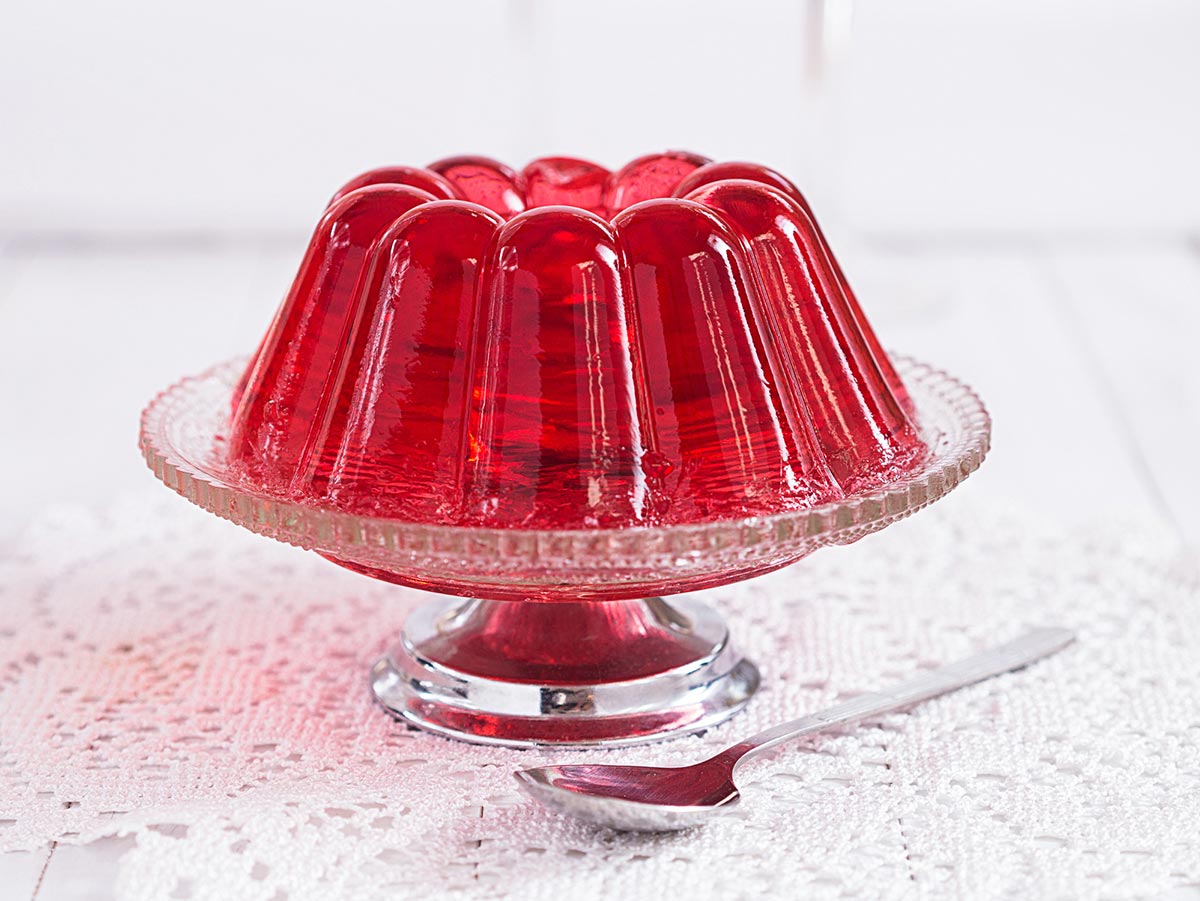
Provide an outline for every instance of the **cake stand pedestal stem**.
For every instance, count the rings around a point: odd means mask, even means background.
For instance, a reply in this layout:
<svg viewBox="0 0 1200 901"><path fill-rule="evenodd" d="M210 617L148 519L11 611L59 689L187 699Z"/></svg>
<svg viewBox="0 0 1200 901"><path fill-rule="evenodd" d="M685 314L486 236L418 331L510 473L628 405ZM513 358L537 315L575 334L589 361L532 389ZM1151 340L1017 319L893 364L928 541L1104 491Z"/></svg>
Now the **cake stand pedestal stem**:
<svg viewBox="0 0 1200 901"><path fill-rule="evenodd" d="M733 649L725 623L711 608L691 598L596 602L544 601L513 602L441 597L411 613L399 644L377 662L372 671L372 687L377 700L393 714L423 729L468 741L500 745L609 746L635 744L703 730L731 716L747 702L759 685L758 669Z"/></svg>

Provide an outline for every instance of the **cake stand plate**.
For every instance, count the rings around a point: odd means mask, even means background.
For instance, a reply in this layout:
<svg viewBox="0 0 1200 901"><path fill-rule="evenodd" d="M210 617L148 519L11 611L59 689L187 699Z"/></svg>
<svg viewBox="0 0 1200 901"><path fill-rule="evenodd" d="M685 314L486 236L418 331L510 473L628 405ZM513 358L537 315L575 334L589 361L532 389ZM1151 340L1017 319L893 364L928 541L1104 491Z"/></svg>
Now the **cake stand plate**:
<svg viewBox="0 0 1200 901"><path fill-rule="evenodd" d="M509 745L625 745L703 730L742 708L760 684L757 669L736 652L722 618L692 598L665 601L660 597L725 584L781 568L828 544L848 543L909 515L945 495L980 465L989 447L990 421L981 401L969 388L939 370L902 357L894 358L916 407L928 453L922 461L881 486L817 507L780 514L675 526L577 530L523 530L452 527L347 513L330 506L266 493L226 465L224 436L231 395L246 361L235 360L177 384L155 398L143 414L140 443L148 464L162 482L202 508L258 533L317 552L348 568L385 580L448 595L418 608L407 620L401 640L371 670L374 696L393 714L433 732L474 742Z"/></svg>

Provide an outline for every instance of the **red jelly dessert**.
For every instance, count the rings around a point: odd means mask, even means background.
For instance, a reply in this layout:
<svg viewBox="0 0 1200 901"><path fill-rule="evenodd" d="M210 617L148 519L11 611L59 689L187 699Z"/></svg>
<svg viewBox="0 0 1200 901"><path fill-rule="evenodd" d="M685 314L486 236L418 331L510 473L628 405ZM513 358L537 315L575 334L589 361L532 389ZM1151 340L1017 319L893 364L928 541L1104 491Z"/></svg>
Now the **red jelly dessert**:
<svg viewBox="0 0 1200 901"><path fill-rule="evenodd" d="M643 156L613 173L589 161L560 157L535 160L520 173L486 157L455 157L420 168L392 167L364 173L337 192L317 227L298 275L234 397L228 447L237 471L267 492L351 512L431 523L539 529L668 525L804 509L889 481L925 454L905 388L872 332L798 189L777 172L748 163L713 163L691 153Z"/></svg>

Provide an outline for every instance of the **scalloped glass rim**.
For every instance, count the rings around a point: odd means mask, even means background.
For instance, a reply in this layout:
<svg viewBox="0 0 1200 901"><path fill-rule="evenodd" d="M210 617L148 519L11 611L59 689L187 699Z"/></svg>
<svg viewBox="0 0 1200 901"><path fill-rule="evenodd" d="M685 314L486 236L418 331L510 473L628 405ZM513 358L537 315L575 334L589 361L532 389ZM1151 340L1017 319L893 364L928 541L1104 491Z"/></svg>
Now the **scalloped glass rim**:
<svg viewBox="0 0 1200 901"><path fill-rule="evenodd" d="M619 529L531 530L457 527L351 514L256 492L226 480L216 440L225 426L230 396L246 360L230 361L183 380L158 395L142 414L140 445L148 465L163 483L202 508L262 535L320 553L344 565L390 581L441 592L499 599L617 599L676 593L723 584L780 568L823 546L853 541L915 512L945 495L980 466L989 448L991 421L978 395L942 370L898 355L895 362L916 405L929 454L922 464L887 484L829 504L779 514L693 524Z"/></svg>

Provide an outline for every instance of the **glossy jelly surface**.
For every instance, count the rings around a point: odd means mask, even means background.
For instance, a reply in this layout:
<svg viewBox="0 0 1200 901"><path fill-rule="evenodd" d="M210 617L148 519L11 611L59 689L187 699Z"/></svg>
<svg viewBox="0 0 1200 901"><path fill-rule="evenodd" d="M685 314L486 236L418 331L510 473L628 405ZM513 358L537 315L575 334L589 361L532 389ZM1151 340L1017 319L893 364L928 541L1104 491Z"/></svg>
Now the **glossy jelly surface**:
<svg viewBox="0 0 1200 901"><path fill-rule="evenodd" d="M642 157L614 172L584 160L557 156L534 161L519 172L485 157L455 157L420 168L396 166L364 173L339 190L318 225L294 283L235 394L227 444L236 473L265 492L357 513L430 523L540 529L607 528L700 522L801 509L884 483L920 461L925 452L904 387L874 335L798 189L777 172L748 163L713 163L693 154L674 152Z"/></svg>

